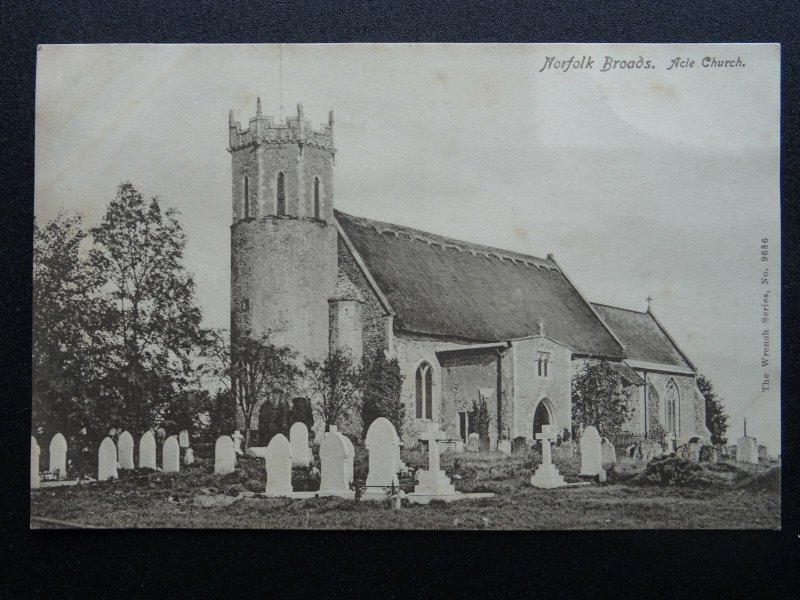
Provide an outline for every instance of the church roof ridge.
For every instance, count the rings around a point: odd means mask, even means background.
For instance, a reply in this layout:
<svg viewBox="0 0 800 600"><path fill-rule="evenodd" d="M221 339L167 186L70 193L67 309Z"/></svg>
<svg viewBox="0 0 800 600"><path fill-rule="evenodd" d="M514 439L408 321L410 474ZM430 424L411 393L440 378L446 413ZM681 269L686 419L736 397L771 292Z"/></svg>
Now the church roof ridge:
<svg viewBox="0 0 800 600"><path fill-rule="evenodd" d="M625 311L633 313L640 315L645 315L650 314L650 311L641 311L625 307L622 307L605 303L590 301L593 306L599 306L619 310Z"/></svg>
<svg viewBox="0 0 800 600"><path fill-rule="evenodd" d="M521 264L529 268L535 267L544 268L557 273L562 272L555 262L548 258L544 258L500 248L475 243L421 230L407 226L380 221L374 219L353 215L336 210L334 214L339 215L372 229L380 235L393 235L398 239L402 237L426 243L430 246L437 246L442 250L453 249L459 252L466 252L476 257L482 257L488 260L494 257L501 261L506 260L516 265Z"/></svg>

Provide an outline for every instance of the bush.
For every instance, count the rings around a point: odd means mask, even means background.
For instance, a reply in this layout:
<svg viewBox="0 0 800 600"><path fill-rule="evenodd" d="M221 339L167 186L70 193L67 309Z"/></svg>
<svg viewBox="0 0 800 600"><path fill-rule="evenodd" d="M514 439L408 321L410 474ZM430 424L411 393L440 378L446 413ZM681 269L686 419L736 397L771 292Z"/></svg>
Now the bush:
<svg viewBox="0 0 800 600"><path fill-rule="evenodd" d="M311 467L292 468L292 486L295 491L314 491L319 490L320 480L321 479L319 470Z"/></svg>
<svg viewBox="0 0 800 600"><path fill-rule="evenodd" d="M366 437L367 430L374 420L380 417L386 418L393 424L398 435L402 435L405 416L405 407L401 397L401 393L403 377L401 373L397 359L387 360L383 351L379 349L371 362L364 359L362 366L363 398L361 413L363 432L362 437Z"/></svg>
<svg viewBox="0 0 800 600"><path fill-rule="evenodd" d="M702 466L687 460L670 456L653 459L639 478L640 481L665 486L709 485L713 480Z"/></svg>

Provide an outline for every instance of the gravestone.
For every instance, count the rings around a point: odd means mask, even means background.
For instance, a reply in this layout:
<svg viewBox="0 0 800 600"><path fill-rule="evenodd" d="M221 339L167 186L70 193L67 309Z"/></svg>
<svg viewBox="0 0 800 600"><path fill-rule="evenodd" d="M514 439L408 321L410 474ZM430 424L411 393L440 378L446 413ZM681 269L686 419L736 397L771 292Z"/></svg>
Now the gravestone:
<svg viewBox="0 0 800 600"><path fill-rule="evenodd" d="M180 446L177 436L172 435L163 443L162 464L163 473L178 473L180 469Z"/></svg>
<svg viewBox="0 0 800 600"><path fill-rule="evenodd" d="M526 438L522 436L517 436L512 441L512 454L527 454L529 450Z"/></svg>
<svg viewBox="0 0 800 600"><path fill-rule="evenodd" d="M49 472L53 474L58 473L60 479L65 479L67 474L66 470L67 450L67 441L61 433L56 433L52 439L49 448Z"/></svg>
<svg viewBox="0 0 800 600"><path fill-rule="evenodd" d="M699 454L699 458L701 462L707 462L714 463L718 462L719 457L717 448L713 446L701 446Z"/></svg>
<svg viewBox="0 0 800 600"><path fill-rule="evenodd" d="M289 437L292 448L292 465L298 467L308 467L310 463L310 454L308 442L308 430L306 425L301 422L296 422L291 427L289 433Z"/></svg>
<svg viewBox="0 0 800 600"><path fill-rule="evenodd" d="M598 475L603 471L601 459L601 439L596 427L590 426L585 428L580 439L581 465L581 470L580 475L587 476L594 476Z"/></svg>
<svg viewBox="0 0 800 600"><path fill-rule="evenodd" d="M575 446L572 441L568 441L563 444L562 443L563 455L565 459L572 459L575 454Z"/></svg>
<svg viewBox="0 0 800 600"><path fill-rule="evenodd" d="M154 434L152 430L147 430L142 436L140 440L139 453L139 468L141 469L146 468L156 470L156 442Z"/></svg>
<svg viewBox="0 0 800 600"><path fill-rule="evenodd" d="M179 434L178 440L179 442L180 448L190 448L190 442L189 435L187 430L182 430Z"/></svg>
<svg viewBox="0 0 800 600"><path fill-rule="evenodd" d="M758 457L760 461L767 461L768 459L768 455L767 446L765 445L758 445Z"/></svg>
<svg viewBox="0 0 800 600"><path fill-rule="evenodd" d="M476 433L472 433L468 435L467 450L469 452L478 452L480 445L480 435Z"/></svg>
<svg viewBox="0 0 800 600"><path fill-rule="evenodd" d="M354 497L349 485L351 476L346 465L350 446L345 436L337 431L335 426L331 426L331 431L327 432L320 449L321 474L320 495L336 495L346 497ZM350 458L352 462L352 454Z"/></svg>
<svg viewBox="0 0 800 600"><path fill-rule="evenodd" d="M31 436L30 481L31 485L31 489L39 489L41 484L39 468L40 470L40 453L41 451L35 438L36 437Z"/></svg>
<svg viewBox="0 0 800 600"><path fill-rule="evenodd" d="M124 469L131 470L135 468L134 461L134 442L133 438L129 432L125 431L119 436L118 445L118 460L120 469Z"/></svg>
<svg viewBox="0 0 800 600"><path fill-rule="evenodd" d="M271 439L266 449L265 459L267 478L265 494L269 496L292 496L293 490L291 478L293 457L291 444L284 435L279 433Z"/></svg>
<svg viewBox="0 0 800 600"><path fill-rule="evenodd" d="M676 437L674 433L667 433L664 438L664 442L663 451L666 454L670 454L676 451L675 438Z"/></svg>
<svg viewBox="0 0 800 600"><path fill-rule="evenodd" d="M439 441L447 438L448 434L441 431L438 423L428 423L428 429L419 435L420 439L428 442L428 470L417 471L418 483L415 487L413 495L422 496L458 496L462 494L456 491L452 483L440 466Z"/></svg>
<svg viewBox="0 0 800 600"><path fill-rule="evenodd" d="M242 455L243 453L241 446L244 437L237 428L232 436L232 439L234 443L234 451L235 455Z"/></svg>
<svg viewBox="0 0 800 600"><path fill-rule="evenodd" d="M616 460L615 447L608 439L604 437L601 442L601 464L615 464Z"/></svg>
<svg viewBox="0 0 800 600"><path fill-rule="evenodd" d="M215 475L226 475L234 472L235 468L235 458L234 443L231 437L223 435L218 438L215 444Z"/></svg>
<svg viewBox="0 0 800 600"><path fill-rule="evenodd" d="M531 477L531 484L535 487L545 489L550 489L565 486L566 482L560 474L557 468L552 464L551 449L551 442L555 440L558 434L554 431L550 432L550 426L545 424L541 428L541 432L535 435L536 439L541 441L542 447L542 462Z"/></svg>
<svg viewBox="0 0 800 600"><path fill-rule="evenodd" d="M117 463L117 449L112 439L106 436L100 445L98 452L98 472L97 481L103 481L114 478L118 478Z"/></svg>
<svg viewBox="0 0 800 600"><path fill-rule="evenodd" d="M743 436L737 441L736 458L737 462L756 464L758 463L758 451L756 438L749 436Z"/></svg>
<svg viewBox="0 0 800 600"><path fill-rule="evenodd" d="M501 440L498 444L498 451L504 454L510 455L512 449L510 440Z"/></svg>
<svg viewBox="0 0 800 600"><path fill-rule="evenodd" d="M399 481L397 475L399 465L397 461L397 435L394 427L390 421L383 417L378 417L369 427L365 440L365 444L369 453L369 468L366 483L367 490L361 499L376 499L381 500L387 498L386 491L392 486L399 486Z"/></svg>
<svg viewBox="0 0 800 600"><path fill-rule="evenodd" d="M701 446L703 445L697 442L693 442L688 444L687 451L687 456L689 461L696 462L700 462L700 458Z"/></svg>
<svg viewBox="0 0 800 600"><path fill-rule="evenodd" d="M183 459L184 465L190 465L194 463L194 454L192 449L191 448L187 448L184 453Z"/></svg>

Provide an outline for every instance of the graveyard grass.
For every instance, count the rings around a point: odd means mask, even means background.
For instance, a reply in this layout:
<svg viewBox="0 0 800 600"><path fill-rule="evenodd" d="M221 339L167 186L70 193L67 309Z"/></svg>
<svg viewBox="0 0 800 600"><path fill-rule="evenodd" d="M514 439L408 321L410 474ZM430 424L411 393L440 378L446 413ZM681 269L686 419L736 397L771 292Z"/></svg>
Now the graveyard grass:
<svg viewBox="0 0 800 600"><path fill-rule="evenodd" d="M106 528L267 528L302 529L629 529L673 528L716 529L780 528L780 467L775 465L746 465L726 461L714 464L677 463L684 480L676 485L658 485L659 472L646 471L646 464L625 460L610 468L606 483L549 490L534 489L529 483L533 468L540 461L529 454L509 456L496 453L442 455L442 466L453 479L457 489L464 492L495 492L495 498L444 503L435 501L426 506L404 503L399 512L391 509L388 502L352 501L329 497L296 500L277 498L242 497L242 492L264 492L266 478L263 458L240 456L235 473L214 476L213 448L195 448L196 463L173 475L150 471L120 471L120 480L37 490L31 492L31 516ZM568 482L579 481L580 458L553 460ZM356 448L355 479L366 478L367 460L364 448ZM426 453L404 450L403 459L410 466L426 466ZM293 474L295 489L317 489L304 470ZM228 499L233 504L199 507L194 499L201 496ZM47 526L33 519L32 527Z"/></svg>

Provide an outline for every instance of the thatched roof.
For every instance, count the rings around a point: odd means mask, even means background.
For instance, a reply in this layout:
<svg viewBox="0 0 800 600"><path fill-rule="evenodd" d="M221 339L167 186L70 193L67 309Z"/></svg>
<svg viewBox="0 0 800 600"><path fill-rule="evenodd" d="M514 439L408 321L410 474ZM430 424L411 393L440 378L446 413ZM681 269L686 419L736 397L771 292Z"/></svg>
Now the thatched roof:
<svg viewBox="0 0 800 600"><path fill-rule="evenodd" d="M622 347L550 257L544 259L443 237L414 229L352 216L336 211L336 217L342 230L360 256L376 284L395 312L395 326L402 331L485 342L502 341L538 334L538 320L543 319L547 336L564 344L579 354L621 358L625 356Z"/></svg>
<svg viewBox="0 0 800 600"><path fill-rule="evenodd" d="M651 312L640 312L601 304L593 303L594 308L625 346L628 359L676 366L693 369L691 365Z"/></svg>

